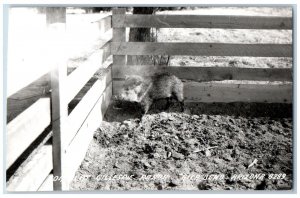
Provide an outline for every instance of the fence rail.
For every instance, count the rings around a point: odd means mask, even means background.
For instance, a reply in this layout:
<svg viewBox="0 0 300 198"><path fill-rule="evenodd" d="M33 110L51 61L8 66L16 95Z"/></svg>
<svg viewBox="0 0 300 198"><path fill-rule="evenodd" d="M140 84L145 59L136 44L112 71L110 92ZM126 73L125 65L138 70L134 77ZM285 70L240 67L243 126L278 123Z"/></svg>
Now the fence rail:
<svg viewBox="0 0 300 198"><path fill-rule="evenodd" d="M168 28L211 28L234 29L292 29L292 18L288 17L279 17L257 16L245 16L211 15L141 15L127 15L115 14L112 19L114 28L130 27L131 28L143 27Z"/></svg>
<svg viewBox="0 0 300 198"><path fill-rule="evenodd" d="M119 55L179 55L202 56L238 56L261 57L292 57L292 45L288 44L241 44L219 43L169 43L139 42L121 42L119 43L113 42L111 46L111 50L112 54Z"/></svg>
<svg viewBox="0 0 300 198"><path fill-rule="evenodd" d="M111 82L111 67L108 67L106 74L101 80L97 80L77 105L74 110L70 113L66 122L69 123L68 134L66 134L66 139L65 137L66 144L69 144L74 136L75 136L79 128L80 128L86 117L90 112L90 111L94 106L98 99L99 99Z"/></svg>
<svg viewBox="0 0 300 198"><path fill-rule="evenodd" d="M292 103L292 88L291 84L255 84L251 83L247 84L220 83L212 82L184 82L184 96L185 102L204 102L209 103L220 102L224 103L235 102L244 102L267 103ZM114 85L113 94L116 95L120 92L121 88L125 81L119 80L115 80Z"/></svg>
<svg viewBox="0 0 300 198"><path fill-rule="evenodd" d="M7 187L7 191L36 191L41 185L49 174L53 167L52 162L52 145L45 145L40 148L37 152L23 168L22 166L22 171L20 176L12 180Z"/></svg>
<svg viewBox="0 0 300 198"><path fill-rule="evenodd" d="M106 41L108 42L99 50L98 50L87 58L87 60L78 68L68 76L67 81L67 87L69 87L67 94L66 99L69 102L73 99L80 90L88 81L91 77L107 59L110 55L110 41Z"/></svg>
<svg viewBox="0 0 300 198"><path fill-rule="evenodd" d="M110 30L111 30L112 26L112 16L110 15L108 16L103 18L95 22L98 26L99 31L100 29L99 33L104 33Z"/></svg>
<svg viewBox="0 0 300 198"><path fill-rule="evenodd" d="M187 67L136 65L130 66L126 64L126 56L158 55L193 56L235 56L258 57L293 57L293 44L242 43L188 43L184 42L180 43L176 42L127 42L123 39L113 39L111 46L111 53L116 57L121 57L121 61L115 62L112 68L113 72L113 94L119 94L120 88L123 84L125 75L135 74L145 76L152 76L156 74L167 72L176 75L184 81L184 94L187 102L255 102L288 103L292 103L292 83L283 84L265 83L267 84L245 82L236 84L225 82L212 82L208 83L205 81L239 80L240 81L292 81L292 68L250 68L228 67ZM235 29L264 29L268 30L277 29L291 30L293 26L293 21L291 17L240 16L218 16L196 15L131 15L125 14L125 10L121 8L114 11L112 18L112 26L115 33L125 36L119 32L127 28L144 28L148 27L161 28L212 28Z"/></svg>
<svg viewBox="0 0 300 198"><path fill-rule="evenodd" d="M7 150L6 169L8 169L17 159L34 140L44 131L51 122L50 113L50 98L43 98L45 99L40 99L18 116L15 119L8 123L7 128Z"/></svg>
<svg viewBox="0 0 300 198"><path fill-rule="evenodd" d="M115 79L126 79L124 77L132 74L149 77L160 73L169 73L174 75L182 79L188 80L201 81L213 81L232 80L265 81L292 81L292 68L256 68L222 67L193 67L183 66L185 67L177 66L162 66L140 65L133 66L127 65L126 67L118 65L114 65L112 68L113 75Z"/></svg>
<svg viewBox="0 0 300 198"><path fill-rule="evenodd" d="M64 177L68 178L70 183L75 175L76 171L80 165L85 155L89 145L92 139L94 132L101 122L108 107L112 94L112 83L110 82L106 88L102 93L94 105L86 118L83 122L80 128L71 143L67 146L66 151L66 161L71 162L66 165L66 171Z"/></svg>

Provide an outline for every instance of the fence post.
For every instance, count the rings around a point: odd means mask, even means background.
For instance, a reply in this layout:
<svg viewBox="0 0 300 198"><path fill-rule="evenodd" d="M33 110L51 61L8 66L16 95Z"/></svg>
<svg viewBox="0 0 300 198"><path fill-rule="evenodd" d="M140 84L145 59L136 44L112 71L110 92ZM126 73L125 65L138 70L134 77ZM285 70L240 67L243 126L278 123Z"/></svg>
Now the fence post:
<svg viewBox="0 0 300 198"><path fill-rule="evenodd" d="M121 28L117 28L113 27L113 36L112 41L115 42L126 42L126 29L125 27ZM113 55L113 64L116 65L126 65L126 55ZM126 9L124 8L113 8L112 14L113 12L112 20L112 24L114 27L114 20L116 20L114 17L114 15L125 15L126 11Z"/></svg>
<svg viewBox="0 0 300 198"><path fill-rule="evenodd" d="M114 27L114 25L116 18L115 19L114 15L125 15L126 11L126 9L124 8L113 8L112 13L112 21L113 35L112 42L118 42L116 43L126 42L126 29L125 27L121 28L118 28ZM127 59L126 55L113 55L113 63L112 67L113 67L117 65L121 65L125 66L127 63ZM112 78L113 79L112 83L112 90L114 94L115 85L114 74L114 73L115 72L112 72ZM112 68L112 71L114 70ZM122 16L121 19L123 18Z"/></svg>
<svg viewBox="0 0 300 198"><path fill-rule="evenodd" d="M46 19L47 23L48 31L49 58L52 65L51 72L51 87L52 91L51 96L51 107L52 129L53 133L52 144L53 166L53 190L68 190L69 186L68 179L64 177L64 164L68 162L64 161L64 137L66 126L66 119L68 115L68 104L65 95L67 90L65 86L66 85L67 69L67 65L65 61L64 52L63 48L65 45L63 44L64 40L66 24L66 8L59 7L61 8L46 8Z"/></svg>

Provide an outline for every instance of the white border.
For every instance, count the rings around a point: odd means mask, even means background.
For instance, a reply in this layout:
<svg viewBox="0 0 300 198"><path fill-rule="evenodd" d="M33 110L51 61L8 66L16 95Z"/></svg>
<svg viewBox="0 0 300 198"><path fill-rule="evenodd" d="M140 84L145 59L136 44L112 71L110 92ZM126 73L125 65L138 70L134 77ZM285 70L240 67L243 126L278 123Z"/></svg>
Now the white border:
<svg viewBox="0 0 300 198"><path fill-rule="evenodd" d="M177 4L213 4L218 5L235 4L240 5L245 4L249 5L258 4L272 4L270 5L279 4L298 4L298 0L250 0L252 1L244 0L226 0L228 1L216 0L205 1L187 0L182 1L174 0L160 0L155 2L150 0L129 1L113 0L77 0L79 1L71 0L6 0L2 0L1 3L0 13L1 15L0 26L2 31L1 40L1 58L2 66L0 70L1 80L1 85L0 89L1 93L0 106L0 111L3 112L3 45L3 4L71 4L79 4L83 5L90 4L110 4L108 5L115 4L136 4L140 5L145 4L157 5L168 4L172 5ZM299 192L299 180L297 184L298 193L296 194L282 195L284 194L252 194L251 191L247 194L192 194L187 196L196 197L222 197L226 198L239 197L264 197L269 196L274 198L281 197L294 197L298 196ZM67 197L76 197L87 196L87 194L20 194L2 194L0 197L53 197L51 196L60 197L60 196ZM133 194L118 194L121 198L132 197L160 197L160 194ZM88 197L104 197L111 196L115 197L116 195L112 194L88 194ZM3 184L2 180L3 172L3 165L4 164L0 163L0 168L1 172L0 174L1 182L0 181L1 194L3 191ZM164 194L164 196L175 198L176 197L181 197L187 195L179 194ZM299 24L299 12L298 10L297 19L297 27L300 27ZM300 123L298 114L297 116L297 120L294 120L294 123ZM0 125L2 126L3 120L3 113L1 113L0 118L2 122ZM300 93L299 86L295 86L297 87L296 93ZM299 139L300 135L298 133L296 142L300 142ZM1 158L3 157L2 150L3 147L1 143ZM296 76L299 76L299 69L297 69ZM299 153L297 148L297 159L299 159ZM3 132L0 136L0 142L2 142L2 137ZM300 57L299 55L299 51L298 49L296 57ZM297 47L298 44L298 40L294 42ZM297 172L297 178L299 178L299 169ZM297 95L297 101L297 105L299 101L299 97ZM299 112L298 109L299 104L297 107L297 112ZM298 35L298 30L297 33L297 38L299 38ZM294 67L298 67L295 64Z"/></svg>

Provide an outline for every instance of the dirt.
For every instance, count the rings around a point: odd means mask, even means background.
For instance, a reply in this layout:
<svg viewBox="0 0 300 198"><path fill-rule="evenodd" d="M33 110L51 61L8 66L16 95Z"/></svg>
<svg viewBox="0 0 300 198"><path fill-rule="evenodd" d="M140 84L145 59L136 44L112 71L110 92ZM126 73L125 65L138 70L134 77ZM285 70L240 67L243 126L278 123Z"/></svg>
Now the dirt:
<svg viewBox="0 0 300 198"><path fill-rule="evenodd" d="M138 107L125 104L122 109L116 108L113 102L106 114L106 119L95 133L86 155L71 184L71 190L241 190L245 189L264 190L287 190L292 188L293 171L292 166L292 128L291 107L273 104L275 108L267 107L261 112L276 111L280 108L285 108L286 114L278 113L270 113L275 117L260 117L255 114L230 114L230 111L217 111L221 107L215 104L214 112L212 106L206 108L202 105L187 105L184 112L179 112L179 106L175 104L165 111L163 107L164 100L155 104L148 114L142 116ZM264 107L257 104L252 105L230 104L239 108L246 107L241 113ZM161 109L154 106L159 104ZM232 111L239 112L232 107Z"/></svg>

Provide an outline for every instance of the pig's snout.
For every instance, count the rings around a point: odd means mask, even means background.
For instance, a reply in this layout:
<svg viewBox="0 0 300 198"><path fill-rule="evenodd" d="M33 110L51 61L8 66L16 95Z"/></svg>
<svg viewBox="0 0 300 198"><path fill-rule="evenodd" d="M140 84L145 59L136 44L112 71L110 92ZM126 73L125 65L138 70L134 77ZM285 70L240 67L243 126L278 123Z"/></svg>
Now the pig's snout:
<svg viewBox="0 0 300 198"><path fill-rule="evenodd" d="M119 96L118 95L114 95L113 99L115 100L119 100Z"/></svg>
<svg viewBox="0 0 300 198"><path fill-rule="evenodd" d="M127 91L122 91L122 93L120 95L120 100L123 100L133 102L138 102L138 97L137 93L133 90L129 90Z"/></svg>
<svg viewBox="0 0 300 198"><path fill-rule="evenodd" d="M123 99L124 97L123 98L121 94L118 95L116 95L113 97L115 98L113 99L118 101Z"/></svg>

